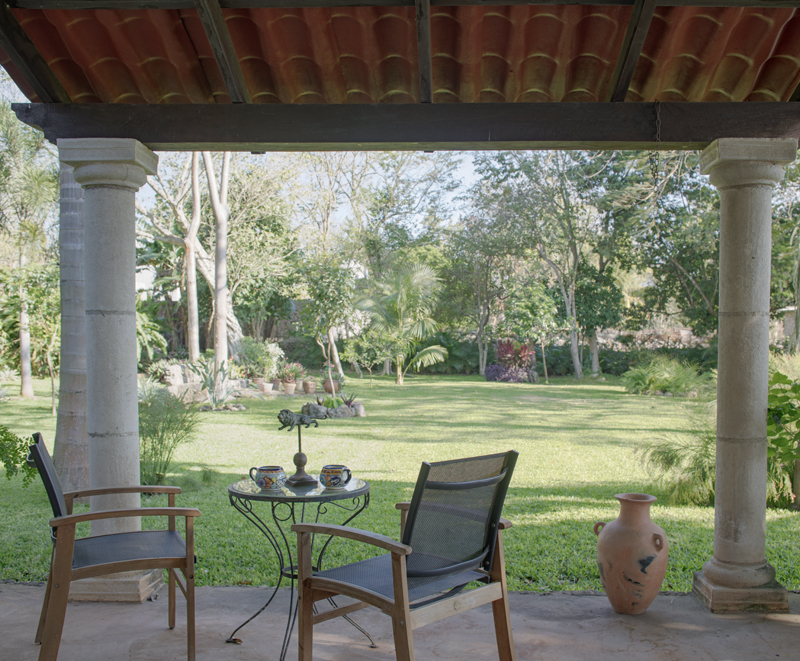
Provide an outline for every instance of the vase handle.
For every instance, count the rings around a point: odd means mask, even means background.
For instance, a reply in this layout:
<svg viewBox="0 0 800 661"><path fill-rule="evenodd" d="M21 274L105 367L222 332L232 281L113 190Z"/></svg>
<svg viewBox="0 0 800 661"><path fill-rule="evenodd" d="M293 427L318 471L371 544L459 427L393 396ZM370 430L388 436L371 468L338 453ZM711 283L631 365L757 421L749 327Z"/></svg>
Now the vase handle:
<svg viewBox="0 0 800 661"><path fill-rule="evenodd" d="M606 522L602 521L598 521L594 526L594 531L595 535L599 535L600 530L606 525Z"/></svg>
<svg viewBox="0 0 800 661"><path fill-rule="evenodd" d="M655 546L657 551L663 550L664 546L664 539L662 535L658 533L653 533L653 542Z"/></svg>

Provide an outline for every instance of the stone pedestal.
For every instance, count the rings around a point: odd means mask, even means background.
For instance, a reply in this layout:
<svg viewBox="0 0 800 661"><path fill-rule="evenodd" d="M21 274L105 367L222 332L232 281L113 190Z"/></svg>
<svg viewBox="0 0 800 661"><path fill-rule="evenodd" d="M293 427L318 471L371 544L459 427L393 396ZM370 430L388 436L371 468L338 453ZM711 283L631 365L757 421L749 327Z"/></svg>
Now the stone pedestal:
<svg viewBox="0 0 800 661"><path fill-rule="evenodd" d="M715 522L714 555L695 576L693 591L712 612L751 610L788 611L787 591L774 581L775 570L766 560L766 474L767 454L766 427L769 343L769 312L772 206L772 189L784 176L784 166L796 158L797 141L788 139L719 139L706 148L701 157L701 168L720 192L720 273Z"/></svg>
<svg viewBox="0 0 800 661"><path fill-rule="evenodd" d="M60 160L74 168L73 175L84 191L86 343L87 349L87 427L89 442L89 483L91 488L139 485L139 454L135 301L135 193L156 170L158 157L135 139L69 139L58 141ZM107 600L141 601L152 588L153 579L132 578L129 574L112 589L100 587L116 579L102 578L91 582L95 587L90 589L96 600ZM139 493L91 497L91 511L140 507ZM92 535L117 533L141 529L139 517L92 521ZM78 598L87 582L77 582L72 594Z"/></svg>

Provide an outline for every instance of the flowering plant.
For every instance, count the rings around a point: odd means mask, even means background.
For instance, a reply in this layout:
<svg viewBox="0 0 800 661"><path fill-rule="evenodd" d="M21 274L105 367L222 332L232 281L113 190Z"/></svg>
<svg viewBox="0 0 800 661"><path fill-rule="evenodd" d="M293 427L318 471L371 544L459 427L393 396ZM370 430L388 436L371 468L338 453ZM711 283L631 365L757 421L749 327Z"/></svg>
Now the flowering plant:
<svg viewBox="0 0 800 661"><path fill-rule="evenodd" d="M292 382L303 378L305 374L305 370L300 363L295 362L293 363L287 363L280 367L278 375L283 381Z"/></svg>

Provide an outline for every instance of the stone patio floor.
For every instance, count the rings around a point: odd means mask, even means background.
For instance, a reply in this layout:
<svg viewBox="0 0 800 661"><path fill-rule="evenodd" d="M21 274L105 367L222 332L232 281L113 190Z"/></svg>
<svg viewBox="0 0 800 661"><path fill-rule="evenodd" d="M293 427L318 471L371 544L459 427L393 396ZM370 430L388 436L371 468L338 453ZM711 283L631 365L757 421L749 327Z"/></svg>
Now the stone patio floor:
<svg viewBox="0 0 800 661"><path fill-rule="evenodd" d="M515 643L518 660L580 660L603 661L613 659L657 661L678 660L750 661L773 659L800 659L800 594L790 594L790 614L709 614L693 595L662 593L645 614L633 617L613 613L604 595L579 593L513 593L510 598ZM141 661L166 661L186 659L185 606L179 596L176 630L167 629L167 598L164 590L159 599L141 604L69 604L58 661L130 660ZM197 661L277 661L286 620L289 592L283 589L270 607L236 635L243 640L240 646L224 642L232 630L261 607L269 594L266 588L225 587L197 589ZM497 659L490 608L486 606L415 631L416 658L420 661L441 659L478 661ZM315 626L314 659L335 661L388 661L395 658L389 619L373 608L353 614L353 618L373 635L379 648L371 650L364 636L340 618ZM0 660L25 661L37 659L39 646L32 644L45 587L8 583L0 585ZM296 636L293 637L286 659L297 659Z"/></svg>

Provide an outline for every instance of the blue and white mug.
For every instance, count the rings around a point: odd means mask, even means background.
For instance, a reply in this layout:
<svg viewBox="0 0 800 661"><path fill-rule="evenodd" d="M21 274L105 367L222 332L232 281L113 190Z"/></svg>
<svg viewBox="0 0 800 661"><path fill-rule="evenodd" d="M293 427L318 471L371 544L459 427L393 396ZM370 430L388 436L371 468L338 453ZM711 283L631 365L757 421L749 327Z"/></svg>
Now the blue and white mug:
<svg viewBox="0 0 800 661"><path fill-rule="evenodd" d="M327 488L344 488L349 482L352 476L351 472L345 465L325 465L322 470L319 477L320 483Z"/></svg>

